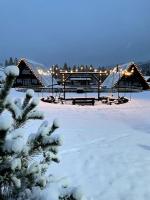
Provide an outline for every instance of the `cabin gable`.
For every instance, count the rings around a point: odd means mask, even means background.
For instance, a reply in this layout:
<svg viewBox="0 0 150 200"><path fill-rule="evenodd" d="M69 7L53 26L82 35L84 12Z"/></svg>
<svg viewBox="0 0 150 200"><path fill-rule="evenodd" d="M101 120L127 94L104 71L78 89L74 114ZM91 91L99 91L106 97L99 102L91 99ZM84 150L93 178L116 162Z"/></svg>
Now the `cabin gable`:
<svg viewBox="0 0 150 200"><path fill-rule="evenodd" d="M39 79L29 67L23 60L21 60L18 65L19 71L19 75L16 79L14 86L17 87L42 87L42 84Z"/></svg>
<svg viewBox="0 0 150 200"><path fill-rule="evenodd" d="M110 74L103 83L103 87L108 89L115 88L129 89L132 90L130 89L144 90L149 89L149 86L138 68L137 65L132 62L133 63L129 63L122 65L120 65L114 68Z"/></svg>

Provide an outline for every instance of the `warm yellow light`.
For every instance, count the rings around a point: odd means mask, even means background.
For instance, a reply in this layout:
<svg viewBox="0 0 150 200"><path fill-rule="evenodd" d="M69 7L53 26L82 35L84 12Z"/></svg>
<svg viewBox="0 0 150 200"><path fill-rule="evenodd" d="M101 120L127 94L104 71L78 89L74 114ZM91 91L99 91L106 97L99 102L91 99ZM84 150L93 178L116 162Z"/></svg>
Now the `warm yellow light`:
<svg viewBox="0 0 150 200"><path fill-rule="evenodd" d="M133 73L126 71L128 70L124 70L123 73L125 76L131 76L132 74Z"/></svg>
<svg viewBox="0 0 150 200"><path fill-rule="evenodd" d="M94 69L94 72L97 72L97 69Z"/></svg>
<svg viewBox="0 0 150 200"><path fill-rule="evenodd" d="M43 75L43 71L40 69L38 69L38 73L41 75Z"/></svg>

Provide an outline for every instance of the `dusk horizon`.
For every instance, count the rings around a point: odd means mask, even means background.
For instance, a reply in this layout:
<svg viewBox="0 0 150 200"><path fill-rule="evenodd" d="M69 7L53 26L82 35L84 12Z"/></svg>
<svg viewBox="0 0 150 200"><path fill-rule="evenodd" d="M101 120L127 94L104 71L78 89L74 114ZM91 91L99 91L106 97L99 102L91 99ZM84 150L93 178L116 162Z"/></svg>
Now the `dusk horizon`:
<svg viewBox="0 0 150 200"><path fill-rule="evenodd" d="M15 0L11 2L8 0L0 0L0 5L2 9L0 15L1 32L0 33L1 44L0 51L0 62L4 62L9 56L20 58L25 57L46 65L47 66L54 64L62 65L66 62L70 66L79 64L101 66L110 66L131 61L141 62L142 61L150 60L150 31L149 20L150 14L148 9L150 4L149 0L144 0L120 2L119 0L109 1L101 1L97 0L93 1L84 1L86 0L72 2L65 0L62 2L55 1L55 2L46 0L44 3L42 0L37 1L33 0L29 2L21 0Z"/></svg>

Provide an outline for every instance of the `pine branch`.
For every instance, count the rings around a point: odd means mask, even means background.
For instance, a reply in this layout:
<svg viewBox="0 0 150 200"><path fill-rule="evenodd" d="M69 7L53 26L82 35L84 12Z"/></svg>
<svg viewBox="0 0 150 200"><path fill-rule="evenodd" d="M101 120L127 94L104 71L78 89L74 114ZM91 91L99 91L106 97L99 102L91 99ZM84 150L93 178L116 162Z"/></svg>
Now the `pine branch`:
<svg viewBox="0 0 150 200"><path fill-rule="evenodd" d="M6 97L7 97L13 85L16 78L19 74L19 71L17 67L15 66L11 66L10 68L10 66L5 69L6 76L6 80L4 84L2 89L0 91L0 113L2 113L5 107L4 105Z"/></svg>
<svg viewBox="0 0 150 200"><path fill-rule="evenodd" d="M59 128L58 122L55 119L51 127L47 121L43 122L39 128L36 134L30 135L27 140L24 136L24 130L22 126L29 120L34 119L43 119L43 113L35 110L35 109L39 102L37 98L33 98L34 92L33 90L27 90L27 91L22 103L21 99L12 100L8 98L9 93L11 88L12 87L16 77L19 73L18 68L13 66L6 68L6 81L3 87L0 91L0 199L4 200L17 199L31 199L32 193L37 192L37 188L40 193L42 189L46 187L47 183L53 180L45 177L49 165L53 162L59 162L57 155L58 151L58 147L61 145L61 141L58 135L54 134L55 130ZM11 120L6 118L3 121L2 114L5 108L11 113ZM31 159L35 154L39 154L42 160L31 164ZM72 193L71 195L64 197L68 200L77 200L70 198L74 197ZM36 196L32 199L36 199Z"/></svg>
<svg viewBox="0 0 150 200"><path fill-rule="evenodd" d="M21 118L17 119L16 122L16 128L18 128L22 126L27 120L27 117L30 112L33 111L38 104L39 103L39 99L37 98L33 98L31 102L32 103L27 104L27 105L22 112L22 114Z"/></svg>
<svg viewBox="0 0 150 200"><path fill-rule="evenodd" d="M16 121L20 119L21 117L21 111L19 107L13 102L9 99L8 98L5 104L5 107L9 110L12 115L13 119Z"/></svg>
<svg viewBox="0 0 150 200"><path fill-rule="evenodd" d="M2 114L0 117L0 155L4 154L1 152L3 152L3 148L5 141L6 136L8 132L8 131L10 128L12 124L12 119L10 118L7 119L7 122L4 116Z"/></svg>
<svg viewBox="0 0 150 200"><path fill-rule="evenodd" d="M21 99L19 98L17 99L15 99L14 103L20 110L22 107Z"/></svg>
<svg viewBox="0 0 150 200"><path fill-rule="evenodd" d="M36 119L40 120L44 118L44 116L42 112L38 111L34 111L30 112L27 116L27 120L30 119Z"/></svg>
<svg viewBox="0 0 150 200"><path fill-rule="evenodd" d="M32 89L28 89L30 90L27 90L26 95L23 102L22 107L22 109L25 109L26 105L27 106L34 95L34 91Z"/></svg>
<svg viewBox="0 0 150 200"><path fill-rule="evenodd" d="M54 121L52 126L49 126L47 121L44 121L39 128L37 134L35 134L29 137L27 142L31 147L30 152L29 150L29 155L31 155L31 156L38 152L41 152L50 151L55 154L57 154L58 150L57 149L59 145L60 147L62 143L60 139L61 138L56 135L51 135L58 127L58 122L56 125L56 121Z"/></svg>

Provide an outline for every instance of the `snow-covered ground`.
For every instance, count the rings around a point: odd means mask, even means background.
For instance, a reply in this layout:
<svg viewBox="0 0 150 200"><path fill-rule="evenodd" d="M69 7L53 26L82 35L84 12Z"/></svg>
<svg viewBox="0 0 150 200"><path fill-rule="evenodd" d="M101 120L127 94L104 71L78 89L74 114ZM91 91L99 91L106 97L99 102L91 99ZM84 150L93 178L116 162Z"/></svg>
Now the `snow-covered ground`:
<svg viewBox="0 0 150 200"><path fill-rule="evenodd" d="M132 94L132 99L129 103L121 105L106 105L98 103L94 106L87 106L52 104L41 102L40 103L39 109L45 112L45 118L51 123L56 117L60 122L60 128L57 132L63 137L63 145L60 149L60 164L53 164L49 171L54 174L62 180L69 178L71 185L80 186L86 195L88 200L150 200L150 91ZM35 122L30 122L28 127L35 131L41 122L37 121ZM11 95L15 97L23 96L23 93L13 91Z"/></svg>

